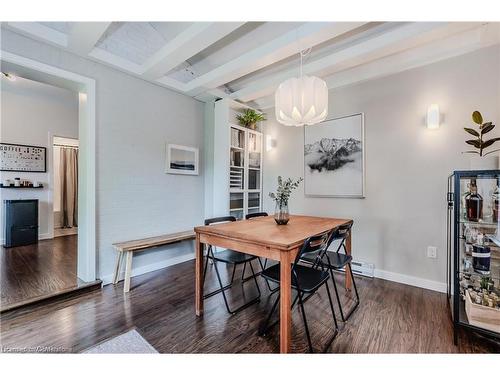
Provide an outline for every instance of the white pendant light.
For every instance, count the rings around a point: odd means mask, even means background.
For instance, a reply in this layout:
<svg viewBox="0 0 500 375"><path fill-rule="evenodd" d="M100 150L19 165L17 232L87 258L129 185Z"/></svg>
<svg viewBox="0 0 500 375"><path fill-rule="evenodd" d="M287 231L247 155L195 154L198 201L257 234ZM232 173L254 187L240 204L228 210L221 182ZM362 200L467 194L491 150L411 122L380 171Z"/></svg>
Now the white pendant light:
<svg viewBox="0 0 500 375"><path fill-rule="evenodd" d="M275 96L275 111L277 121L287 126L298 126L315 124L325 120L328 112L328 89L325 81L317 77L313 76L302 75L302 59L310 50L300 52L301 59L300 66L300 78L292 78L282 82L276 91Z"/></svg>

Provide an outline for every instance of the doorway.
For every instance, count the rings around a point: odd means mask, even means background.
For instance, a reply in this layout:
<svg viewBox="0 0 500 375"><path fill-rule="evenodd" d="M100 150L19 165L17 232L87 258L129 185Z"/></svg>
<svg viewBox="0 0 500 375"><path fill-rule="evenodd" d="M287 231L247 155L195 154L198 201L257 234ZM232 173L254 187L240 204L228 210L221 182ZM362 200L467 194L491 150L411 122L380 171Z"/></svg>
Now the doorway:
<svg viewBox="0 0 500 375"><path fill-rule="evenodd" d="M69 255L63 250L73 243L74 252L73 256L76 260L74 269L76 284L67 291L72 291L86 285L100 285L100 280L96 280L95 206L95 81L86 77L3 51L0 51L1 63L1 70L15 76L73 91L76 95L78 110L78 140L77 153L78 161L76 169L76 183L72 183L77 193L68 194L75 200L73 211L68 214L73 220L62 225L77 231L78 236L72 235L56 237L46 237L50 240L58 243L51 248L59 248L60 254ZM47 151L47 160L52 170L54 146L53 142L57 139L50 133ZM46 249L49 242L45 242L43 237L37 244ZM51 206L50 214L51 214L50 222L57 222ZM2 271L9 268L2 259ZM0 310L4 311L11 307L2 305ZM48 185L54 187L53 177ZM2 249L2 256L9 254ZM64 293L66 290L59 290L58 294ZM25 259L28 249L23 255ZM26 298L27 303L33 302ZM55 192L50 189L52 196ZM13 283L19 281L11 279Z"/></svg>

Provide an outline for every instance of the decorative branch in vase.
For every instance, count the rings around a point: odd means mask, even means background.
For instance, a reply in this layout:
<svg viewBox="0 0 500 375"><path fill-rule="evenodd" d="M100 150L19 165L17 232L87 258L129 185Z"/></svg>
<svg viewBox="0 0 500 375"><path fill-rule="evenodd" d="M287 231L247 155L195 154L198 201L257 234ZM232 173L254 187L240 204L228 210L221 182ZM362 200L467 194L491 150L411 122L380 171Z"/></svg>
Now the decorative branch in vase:
<svg viewBox="0 0 500 375"><path fill-rule="evenodd" d="M276 202L274 218L278 225L286 225L289 220L289 215L288 204L292 191L298 187L303 179L302 177L294 181L290 178L285 180L280 176L278 176L278 187L275 194L272 192L268 195Z"/></svg>

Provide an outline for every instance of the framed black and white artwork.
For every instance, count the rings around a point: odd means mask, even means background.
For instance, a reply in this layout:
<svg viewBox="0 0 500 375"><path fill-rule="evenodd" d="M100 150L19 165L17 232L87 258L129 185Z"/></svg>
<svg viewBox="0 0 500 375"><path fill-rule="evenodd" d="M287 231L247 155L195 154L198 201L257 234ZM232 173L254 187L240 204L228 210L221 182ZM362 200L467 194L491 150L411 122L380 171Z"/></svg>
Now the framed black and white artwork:
<svg viewBox="0 0 500 375"><path fill-rule="evenodd" d="M172 144L167 144L166 149L166 173L172 174L199 175L199 152L198 148Z"/></svg>
<svg viewBox="0 0 500 375"><path fill-rule="evenodd" d="M343 117L327 120L318 124L304 127L304 174L305 192L306 196L329 197L364 198L365 173L364 118L363 112Z"/></svg>
<svg viewBox="0 0 500 375"><path fill-rule="evenodd" d="M47 170L46 151L46 147L27 145L3 143L0 143L0 171L25 172L34 172L45 173Z"/></svg>

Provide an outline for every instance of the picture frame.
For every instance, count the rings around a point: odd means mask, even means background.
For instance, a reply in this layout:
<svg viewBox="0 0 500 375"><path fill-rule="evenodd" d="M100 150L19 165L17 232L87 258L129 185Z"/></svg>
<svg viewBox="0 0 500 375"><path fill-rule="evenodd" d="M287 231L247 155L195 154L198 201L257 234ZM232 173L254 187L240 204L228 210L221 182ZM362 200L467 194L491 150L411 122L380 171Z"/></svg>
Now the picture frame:
<svg viewBox="0 0 500 375"><path fill-rule="evenodd" d="M364 113L356 113L350 115L329 119L316 125L304 127L304 191L306 196L313 197L348 198L365 198L365 132L364 128L365 122Z"/></svg>
<svg viewBox="0 0 500 375"><path fill-rule="evenodd" d="M41 173L47 173L47 147L22 144L8 143L0 142L0 171L5 172L18 172Z"/></svg>
<svg viewBox="0 0 500 375"><path fill-rule="evenodd" d="M199 175L199 148L173 144L166 144L166 165L165 172L169 174L195 175Z"/></svg>

